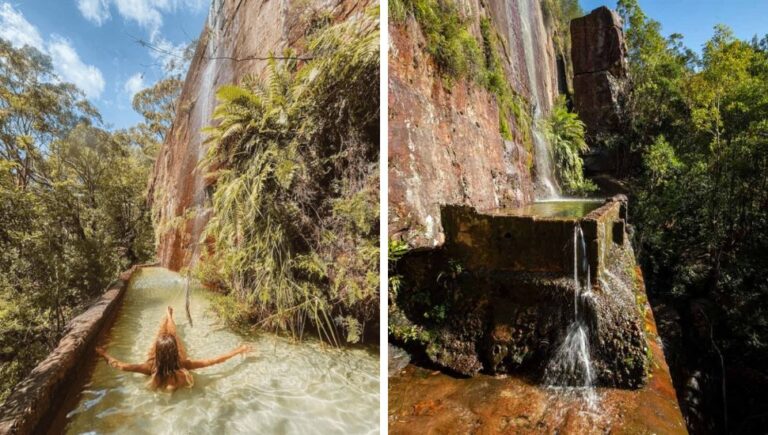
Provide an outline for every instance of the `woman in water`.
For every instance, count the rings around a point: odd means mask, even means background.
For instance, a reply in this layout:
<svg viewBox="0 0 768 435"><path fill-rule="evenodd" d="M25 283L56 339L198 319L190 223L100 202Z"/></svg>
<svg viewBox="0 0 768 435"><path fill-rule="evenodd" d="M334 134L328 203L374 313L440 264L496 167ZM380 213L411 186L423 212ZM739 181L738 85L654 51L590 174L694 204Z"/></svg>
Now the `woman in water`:
<svg viewBox="0 0 768 435"><path fill-rule="evenodd" d="M188 358L182 343L177 334L176 327L173 317L173 309L169 306L167 310L167 315L160 327L155 340L149 352L146 362L138 364L130 364L122 362L109 355L100 347L96 347L96 352L104 358L110 366L124 371L140 373L151 376L149 386L153 389L166 389L172 391L182 387L193 387L194 381L190 370L202 368L221 363L237 355L249 352L251 348L247 345L243 345L227 353L215 358L202 360L192 360Z"/></svg>

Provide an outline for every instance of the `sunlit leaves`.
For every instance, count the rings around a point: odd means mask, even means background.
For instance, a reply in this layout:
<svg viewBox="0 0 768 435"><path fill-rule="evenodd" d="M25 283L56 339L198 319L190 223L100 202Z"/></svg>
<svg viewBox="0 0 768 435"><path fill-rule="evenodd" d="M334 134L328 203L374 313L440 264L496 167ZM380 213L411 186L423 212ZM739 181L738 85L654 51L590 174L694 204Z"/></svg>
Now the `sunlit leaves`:
<svg viewBox="0 0 768 435"><path fill-rule="evenodd" d="M576 113L569 112L566 106L564 98L560 98L553 108L550 115L542 121L542 127L553 149L557 176L563 192L568 195L584 196L597 188L588 180L584 179L583 166L581 154L589 150L585 138L585 126Z"/></svg>
<svg viewBox="0 0 768 435"><path fill-rule="evenodd" d="M345 332L347 342L360 340L364 323L376 315L377 280L370 279L377 267L378 213L377 143L371 133L378 129L378 20L366 16L313 30L307 44L313 59L300 67L296 60L269 61L267 80L246 77L240 86L223 86L216 92L219 103L213 112L214 125L206 130L210 147L203 166L215 172L217 181L211 202L213 214L202 237L213 241L211 254L202 259L199 269L206 280L216 283L242 303L240 312L228 317L255 323L258 327L288 332L301 338L307 323L328 341L339 342L339 332Z"/></svg>
<svg viewBox="0 0 768 435"><path fill-rule="evenodd" d="M768 112L768 55L757 39L752 44L739 40L726 26L716 26L712 38L705 44L700 59L683 47L679 36L661 39L658 24L647 19L634 0L620 0L620 9L626 21L633 86L632 103L627 114L631 127L622 140L633 142L633 147L641 152L641 171L633 181L637 235L651 291L681 301L704 298L719 304L715 338L724 349L731 349L730 359L764 358L768 329L763 314L768 306L764 271L768 266L764 253L768 248L768 141L765 131Z"/></svg>
<svg viewBox="0 0 768 435"><path fill-rule="evenodd" d="M0 399L56 344L67 322L104 289L117 273L133 263L147 260L153 254L153 236L146 203L146 185L153 158L147 154L155 141L136 130L112 132L101 129L99 115L75 86L60 82L53 74L49 59L32 48L16 49L0 39Z"/></svg>

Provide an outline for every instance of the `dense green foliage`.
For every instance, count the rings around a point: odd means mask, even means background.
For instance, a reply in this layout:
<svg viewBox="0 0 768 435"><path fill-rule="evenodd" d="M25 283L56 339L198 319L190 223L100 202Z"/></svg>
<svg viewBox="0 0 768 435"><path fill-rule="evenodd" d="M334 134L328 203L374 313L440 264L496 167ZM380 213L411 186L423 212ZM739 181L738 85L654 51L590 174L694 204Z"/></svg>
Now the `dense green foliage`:
<svg viewBox="0 0 768 435"><path fill-rule="evenodd" d="M460 14L454 2L449 0L398 0L392 6L392 15L395 20L403 18L408 14L412 14L420 26L427 40L426 50L433 56L440 69L450 78L472 77L479 74L483 64L483 53L477 40L471 32L468 20Z"/></svg>
<svg viewBox="0 0 768 435"><path fill-rule="evenodd" d="M622 138L616 145L624 160L619 163L620 169L629 170L632 153L641 152L642 146L652 143L657 135L664 134L672 141L684 140L686 132L684 126L689 108L685 100L683 82L685 78L695 67L695 56L693 52L682 45L682 35L672 34L668 39L661 36L659 23L647 18L635 1L619 1L618 11L623 18L628 51L628 63L632 86L631 96L628 100L627 114L626 119L629 125Z"/></svg>
<svg viewBox="0 0 768 435"><path fill-rule="evenodd" d="M561 97L553 108L549 116L543 120L543 129L553 150L556 173L563 194L571 196L584 196L596 190L596 186L589 180L585 180L581 155L589 149L585 139L585 126L575 113L567 111L565 99Z"/></svg>
<svg viewBox="0 0 768 435"><path fill-rule="evenodd" d="M50 59L32 48L16 49L0 39L0 401L58 341L67 322L104 289L110 280L130 264L148 259L154 249L152 229L145 203L146 180L153 160L146 148L143 136L136 130L110 132L98 127L101 121L98 113L73 85L59 82L53 73Z"/></svg>
<svg viewBox="0 0 768 435"><path fill-rule="evenodd" d="M144 122L138 124L132 129L134 134L141 135L145 144L154 142L155 146L150 148L145 147L146 154L150 156L156 155L170 128L177 110L177 105L183 82L179 76L171 76L157 82L151 87L141 90L134 96L132 105L135 111L141 114L144 118Z"/></svg>
<svg viewBox="0 0 768 435"><path fill-rule="evenodd" d="M656 299L673 303L685 316L693 309L700 320L688 325L687 334L693 346L705 350L701 358L722 372L738 367L748 367L765 380L768 376L764 369L768 356L768 280L765 272L768 268L768 115L768 39L751 43L737 39L726 26L716 26L713 36L705 45L700 56L682 46L680 34L662 38L659 24L645 16L635 0L619 0L619 10L625 21L632 81L631 103L627 109L628 128L614 143L629 156L620 174L631 181L638 242L651 293ZM734 413L760 413L768 403L764 393L751 399L750 410L739 405ZM757 424L765 419L757 418L746 424ZM725 367L719 367L721 350ZM694 359L691 354L680 357Z"/></svg>
<svg viewBox="0 0 768 435"><path fill-rule="evenodd" d="M300 338L308 321L328 341L360 342L366 325L378 317L379 195L378 182L379 86L379 21L371 14L362 19L316 28L307 37L312 60L300 65L297 61L270 62L269 78L261 82L249 77L242 86L224 86L218 90L219 104L214 113L215 126L209 129L210 148L205 163L217 180L212 199L213 214L202 237L214 240L208 255L202 259L200 269L204 279L222 288L229 297L222 300L226 310L220 310L232 320L248 321L266 329L286 331Z"/></svg>

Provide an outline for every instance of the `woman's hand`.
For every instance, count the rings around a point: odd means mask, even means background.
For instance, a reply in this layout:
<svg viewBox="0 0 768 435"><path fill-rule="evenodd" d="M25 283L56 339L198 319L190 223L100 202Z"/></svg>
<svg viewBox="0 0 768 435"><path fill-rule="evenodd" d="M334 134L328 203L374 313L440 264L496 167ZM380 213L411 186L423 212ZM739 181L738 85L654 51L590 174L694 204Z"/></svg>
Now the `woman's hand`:
<svg viewBox="0 0 768 435"><path fill-rule="evenodd" d="M250 352L252 352L253 348L250 344L243 344L238 347L233 349L227 353L214 358L201 360L186 360L184 363L184 368L191 370L203 368L224 362L240 354L244 355Z"/></svg>
<svg viewBox="0 0 768 435"><path fill-rule="evenodd" d="M96 353L103 357L110 366L114 368L119 368L119 362L115 359L106 353L106 352L103 347L99 346L98 345L95 349Z"/></svg>

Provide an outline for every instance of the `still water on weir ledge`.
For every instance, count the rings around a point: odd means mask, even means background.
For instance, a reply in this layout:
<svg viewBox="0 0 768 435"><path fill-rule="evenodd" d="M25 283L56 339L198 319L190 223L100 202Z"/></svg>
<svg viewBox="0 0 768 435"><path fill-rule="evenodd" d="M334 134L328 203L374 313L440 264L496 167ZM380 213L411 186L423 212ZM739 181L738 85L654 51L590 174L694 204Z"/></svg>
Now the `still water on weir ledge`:
<svg viewBox="0 0 768 435"><path fill-rule="evenodd" d="M99 359L90 379L82 390L79 402L67 415L66 432L72 434L123 433L137 434L222 433L281 433L366 434L379 432L379 360L377 354L361 349L337 349L309 339L299 343L269 334L252 337L244 337L224 327L209 307L208 291L201 287L193 287L190 308L194 326L189 326L184 311L185 291L184 280L180 275L162 268L147 268L137 271L132 279L115 322L109 333L106 348L114 357L126 362L143 362L168 305L173 307L179 333L191 359L211 358L226 352L245 342L253 344L253 351L247 357L237 356L225 363L194 371L195 385L172 393L149 390L146 386L148 376L116 370Z"/></svg>

